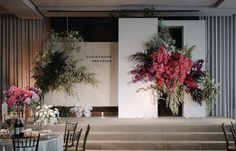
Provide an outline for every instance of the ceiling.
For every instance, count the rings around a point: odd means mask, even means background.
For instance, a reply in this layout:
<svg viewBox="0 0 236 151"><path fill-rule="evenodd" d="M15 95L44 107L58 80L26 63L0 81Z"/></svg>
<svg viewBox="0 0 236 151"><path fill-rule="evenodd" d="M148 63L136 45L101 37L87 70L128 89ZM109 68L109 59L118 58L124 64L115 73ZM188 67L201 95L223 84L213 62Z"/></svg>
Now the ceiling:
<svg viewBox="0 0 236 151"><path fill-rule="evenodd" d="M157 13L161 16L178 16L185 15L183 16L208 15L231 15L236 13L236 0L0 0L0 14L4 14L9 13L14 14L21 18L27 19L48 17L71 16L105 16L114 11L120 10L127 11L140 12L147 8L153 7Z"/></svg>

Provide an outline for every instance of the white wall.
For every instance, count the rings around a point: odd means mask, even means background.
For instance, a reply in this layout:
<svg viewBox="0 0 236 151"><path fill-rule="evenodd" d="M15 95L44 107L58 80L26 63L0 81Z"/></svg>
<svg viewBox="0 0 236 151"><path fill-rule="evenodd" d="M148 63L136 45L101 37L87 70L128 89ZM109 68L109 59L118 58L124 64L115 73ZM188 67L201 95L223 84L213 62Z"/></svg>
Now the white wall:
<svg viewBox="0 0 236 151"><path fill-rule="evenodd" d="M184 45L192 46L194 45L196 46L192 53L192 59L195 60L200 59L204 59L205 61L205 52L206 47L205 40L205 21L204 21L200 20L202 21L163 21L163 24L167 26L178 26L183 27L183 39ZM206 105L204 101L201 106L197 103L193 102L190 96L190 94L186 95L185 96L183 108L183 116L186 117L205 117L207 116ZM205 69L205 65L203 68Z"/></svg>
<svg viewBox="0 0 236 151"><path fill-rule="evenodd" d="M158 20L155 18L123 18L119 20L119 29L118 62L118 95L119 113L119 117L123 118L123 117L127 118L138 117L140 118L145 117L157 117L157 106L152 104L152 96L150 91L142 92L137 93L136 91L141 87L146 87L141 84L131 84L132 76L128 74L134 65L128 61L128 56L137 52L144 50L144 45L157 31Z"/></svg>
<svg viewBox="0 0 236 151"><path fill-rule="evenodd" d="M81 44L81 50L73 54L74 58L79 60L78 67L84 65L88 68L88 71L95 73L97 78L100 82L97 87L89 85L81 84L77 84L75 88L74 87L75 94L71 96L66 95L62 92L54 91L46 94L44 100L46 104L55 105L69 106L73 106L79 104L83 104L83 105L87 104L93 106L118 106L118 94L117 96L118 90L118 66L117 62L118 56L118 48L117 43L109 42L85 42ZM110 61L112 62L100 62L103 61ZM94 63L94 60L99 61Z"/></svg>

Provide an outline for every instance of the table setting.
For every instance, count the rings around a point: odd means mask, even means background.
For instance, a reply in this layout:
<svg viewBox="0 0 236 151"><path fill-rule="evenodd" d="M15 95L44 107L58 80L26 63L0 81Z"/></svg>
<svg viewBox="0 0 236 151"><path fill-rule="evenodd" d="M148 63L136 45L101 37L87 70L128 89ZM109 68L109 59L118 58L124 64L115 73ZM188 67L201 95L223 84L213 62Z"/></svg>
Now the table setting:
<svg viewBox="0 0 236 151"><path fill-rule="evenodd" d="M38 151L63 151L63 136L50 130L34 131L30 128L28 129L26 129L22 132L24 132L24 136L23 137L37 136L40 134L39 144L38 149ZM0 134L0 151L13 151L12 138L12 134L11 134L5 129L1 129Z"/></svg>

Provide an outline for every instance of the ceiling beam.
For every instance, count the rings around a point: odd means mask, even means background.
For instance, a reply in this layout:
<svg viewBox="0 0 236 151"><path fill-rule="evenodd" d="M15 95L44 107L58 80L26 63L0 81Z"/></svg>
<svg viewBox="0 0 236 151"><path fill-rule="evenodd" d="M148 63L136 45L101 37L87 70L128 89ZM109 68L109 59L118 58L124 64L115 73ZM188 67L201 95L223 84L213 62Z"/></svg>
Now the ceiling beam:
<svg viewBox="0 0 236 151"><path fill-rule="evenodd" d="M44 17L40 14L36 8L31 2L32 1L26 0L0 0L0 5L7 9L10 12L18 17L22 19L43 19Z"/></svg>
<svg viewBox="0 0 236 151"><path fill-rule="evenodd" d="M128 10L132 11L139 10L143 10L151 7L145 6L40 6L37 8L41 11L109 11L124 10ZM154 5L153 4L153 8L156 10L196 10L207 9L211 9L208 7L178 7L174 6L162 7Z"/></svg>
<svg viewBox="0 0 236 151"><path fill-rule="evenodd" d="M224 0L218 0L215 4L214 6L217 7L221 7L219 6L225 2L225 0Z"/></svg>

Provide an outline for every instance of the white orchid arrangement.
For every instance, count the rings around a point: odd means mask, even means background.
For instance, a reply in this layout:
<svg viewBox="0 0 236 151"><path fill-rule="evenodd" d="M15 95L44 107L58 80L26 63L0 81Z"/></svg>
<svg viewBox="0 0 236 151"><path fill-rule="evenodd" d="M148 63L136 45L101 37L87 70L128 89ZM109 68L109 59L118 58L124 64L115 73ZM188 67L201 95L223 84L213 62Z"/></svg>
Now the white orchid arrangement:
<svg viewBox="0 0 236 151"><path fill-rule="evenodd" d="M35 121L38 122L42 122L43 125L51 124L55 124L58 123L59 112L57 108L52 109L52 106L50 105L46 106L48 105L44 105L40 106L37 106L36 109L36 114L35 112L36 117L37 117L39 118Z"/></svg>
<svg viewBox="0 0 236 151"><path fill-rule="evenodd" d="M86 117L91 117L92 113L91 111L93 110L92 106L86 105L78 105L74 107L69 110L73 113L75 113L76 117L82 117L84 115Z"/></svg>

